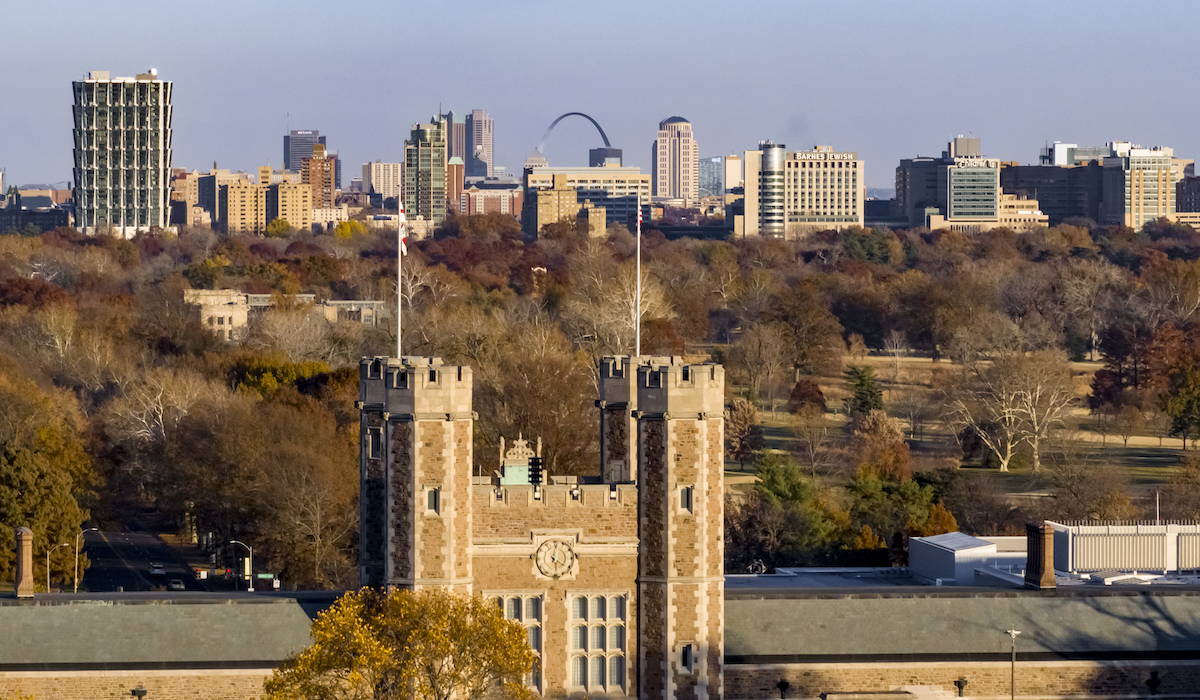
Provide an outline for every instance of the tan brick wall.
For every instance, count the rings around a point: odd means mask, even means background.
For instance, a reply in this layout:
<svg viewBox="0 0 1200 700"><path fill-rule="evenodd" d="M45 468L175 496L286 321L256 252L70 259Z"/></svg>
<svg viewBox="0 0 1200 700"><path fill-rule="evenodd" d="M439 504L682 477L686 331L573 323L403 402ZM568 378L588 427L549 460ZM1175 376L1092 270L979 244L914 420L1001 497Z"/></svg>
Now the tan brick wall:
<svg viewBox="0 0 1200 700"><path fill-rule="evenodd" d="M415 516L416 556L415 575L416 579L449 579L451 572L450 565L452 544L450 540L448 510L443 503L442 516L426 514L425 486L436 485L442 488L442 498L452 497L454 485L448 481L449 472L448 455L450 446L449 423L435 420L416 421L416 441L415 488L418 489Z"/></svg>
<svg viewBox="0 0 1200 700"><path fill-rule="evenodd" d="M600 592L627 594L626 622L626 676L630 694L634 694L636 674L634 661L637 657L637 609L635 580L637 571L636 556L580 556L576 578L555 580L537 577L534 561L527 556L476 556L473 560L476 593L488 594L519 593L523 595L543 594L544 598L542 625L543 635L543 672L546 695L552 697L568 695L571 617L570 600L574 595Z"/></svg>
<svg viewBox="0 0 1200 700"><path fill-rule="evenodd" d="M473 491L473 539L477 542L492 539L528 539L533 529L579 529L584 540L632 539L637 537L637 491L631 487L619 487L619 498L611 499L608 485L581 487L579 500L572 499L568 486L543 487L541 500L532 499L532 487L503 487L504 499L498 501L492 486L476 486Z"/></svg>
<svg viewBox="0 0 1200 700"><path fill-rule="evenodd" d="M728 699L779 698L776 684L782 679L790 682L787 698L814 698L822 693L891 690L904 685L936 686L957 693L953 682L960 677L967 678L966 697L1009 698L1011 666L1006 662L956 663L798 664L752 666L740 665L726 667L725 684ZM1200 661L1130 662L1036 662L1018 661L1016 668L1016 697L1047 697L1070 696L1102 697L1112 695L1125 697L1147 693L1146 681L1152 671L1157 671L1162 682L1158 695L1193 693L1200 689Z"/></svg>
<svg viewBox="0 0 1200 700"><path fill-rule="evenodd" d="M25 672L0 673L0 697L6 698L18 693L39 700L129 700L132 690L140 684L146 689L148 700L253 700L262 696L263 681L270 676L271 670L249 670L143 671Z"/></svg>
<svg viewBox="0 0 1200 700"><path fill-rule="evenodd" d="M472 531L472 470L473 466L472 439L472 423L468 420L457 420L451 424L453 432L453 497L451 502L453 522L453 550L455 554L453 574L456 579L469 579L471 575L471 563L467 552L471 543Z"/></svg>

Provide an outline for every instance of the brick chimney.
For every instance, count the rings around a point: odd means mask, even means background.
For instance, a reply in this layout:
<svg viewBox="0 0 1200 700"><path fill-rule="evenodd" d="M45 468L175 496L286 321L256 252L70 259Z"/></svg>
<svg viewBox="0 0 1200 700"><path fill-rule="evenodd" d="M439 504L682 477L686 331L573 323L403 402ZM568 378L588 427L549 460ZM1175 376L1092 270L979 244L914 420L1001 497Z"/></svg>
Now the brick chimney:
<svg viewBox="0 0 1200 700"><path fill-rule="evenodd" d="M32 598L34 594L33 553L33 533L28 527L20 527L15 530L16 548L16 558L15 589L17 598Z"/></svg>
<svg viewBox="0 0 1200 700"><path fill-rule="evenodd" d="M1056 582L1053 563L1053 528L1044 521L1038 523L1027 523L1026 527L1027 543L1027 560L1025 576L1025 587L1036 589L1056 589Z"/></svg>

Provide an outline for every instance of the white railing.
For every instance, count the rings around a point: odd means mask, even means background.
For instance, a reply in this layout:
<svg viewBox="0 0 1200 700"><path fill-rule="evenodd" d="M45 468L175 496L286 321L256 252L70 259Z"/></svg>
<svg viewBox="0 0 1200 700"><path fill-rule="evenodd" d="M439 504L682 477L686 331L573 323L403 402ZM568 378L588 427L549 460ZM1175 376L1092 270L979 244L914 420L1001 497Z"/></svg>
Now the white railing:
<svg viewBox="0 0 1200 700"><path fill-rule="evenodd" d="M1179 572L1200 569L1200 523L1193 521L1131 521L1107 523L1077 522L1060 523L1047 521L1054 529L1054 565L1057 570L1071 572L1093 572L1102 570Z"/></svg>

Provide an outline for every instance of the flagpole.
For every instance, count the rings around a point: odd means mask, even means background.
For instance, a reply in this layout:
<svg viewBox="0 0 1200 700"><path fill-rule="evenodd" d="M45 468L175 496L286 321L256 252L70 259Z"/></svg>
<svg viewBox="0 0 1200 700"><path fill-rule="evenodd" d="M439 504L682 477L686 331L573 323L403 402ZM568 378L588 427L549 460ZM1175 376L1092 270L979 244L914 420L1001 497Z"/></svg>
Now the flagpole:
<svg viewBox="0 0 1200 700"><path fill-rule="evenodd" d="M636 243L636 274L635 327L635 356L641 356L640 347L641 295L641 237L642 209L639 201L637 212Z"/></svg>
<svg viewBox="0 0 1200 700"><path fill-rule="evenodd" d="M402 288L402 260L406 252L406 223L403 205L401 201L398 206L399 215L398 228L397 282L397 358L402 359L402 311L403 307Z"/></svg>

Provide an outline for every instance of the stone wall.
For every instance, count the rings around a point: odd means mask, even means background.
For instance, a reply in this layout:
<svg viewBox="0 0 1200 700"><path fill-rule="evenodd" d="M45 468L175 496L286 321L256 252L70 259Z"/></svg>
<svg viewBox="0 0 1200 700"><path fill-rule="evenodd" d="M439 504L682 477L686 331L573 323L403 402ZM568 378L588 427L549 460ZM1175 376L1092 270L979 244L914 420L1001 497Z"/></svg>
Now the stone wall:
<svg viewBox="0 0 1200 700"><path fill-rule="evenodd" d="M1011 666L1009 662L947 662L943 663L878 663L743 665L727 665L725 675L726 697L731 700L779 698L777 684L781 679L789 682L786 698L817 698L821 693L885 691L905 686L933 686L958 694L953 682L960 677L967 680L964 696L980 698L1009 698ZM1050 698L1067 696L1097 698L1112 696L1125 697L1148 694L1147 681L1155 671L1161 680L1158 695L1194 694L1200 687L1200 661L1126 661L1122 662L1054 661L1017 661L1016 668L1016 697Z"/></svg>
<svg viewBox="0 0 1200 700"><path fill-rule="evenodd" d="M0 672L0 697L29 696L36 700L127 700L132 697L131 691L140 685L147 691L146 698L153 700L254 700L262 696L264 680L273 672L269 669L248 669L244 670L199 670L107 671L17 672Z"/></svg>
<svg viewBox="0 0 1200 700"><path fill-rule="evenodd" d="M532 531L551 529L579 529L583 539L610 540L632 540L637 538L637 488L631 485L617 485L615 499L609 485L580 485L578 499L573 498L569 485L543 486L540 499L534 499L532 486L500 486L500 499L496 495L496 486L476 485L472 490L473 506L472 539L476 543L499 539L529 540Z"/></svg>

